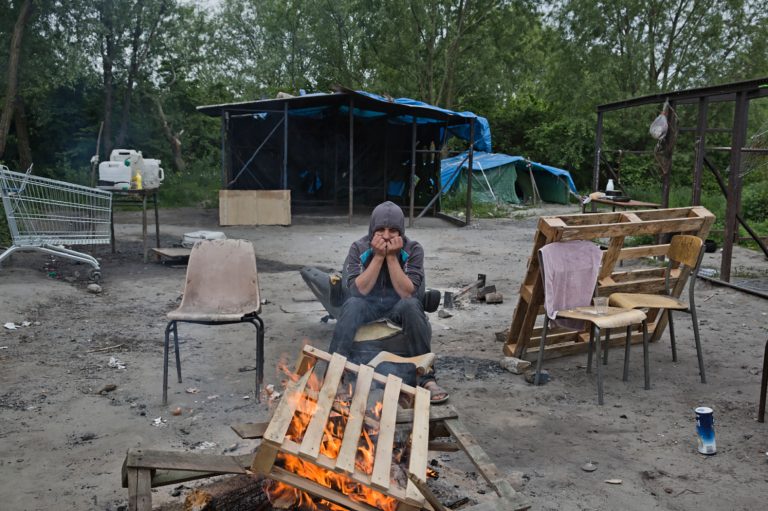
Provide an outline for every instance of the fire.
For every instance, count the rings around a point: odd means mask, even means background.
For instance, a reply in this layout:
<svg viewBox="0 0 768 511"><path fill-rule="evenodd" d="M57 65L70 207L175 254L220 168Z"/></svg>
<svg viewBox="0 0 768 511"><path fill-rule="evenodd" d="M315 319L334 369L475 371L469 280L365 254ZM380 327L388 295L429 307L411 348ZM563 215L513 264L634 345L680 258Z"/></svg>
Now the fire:
<svg viewBox="0 0 768 511"><path fill-rule="evenodd" d="M276 464L286 470L338 492L357 502L364 503L384 511L396 511L398 504L397 500L356 482L347 476L330 471L290 454L280 453L277 457ZM268 480L265 484L265 491L274 507L292 507L305 511L347 511L346 508L320 498L315 498L303 491L277 481ZM351 383L346 391L337 395L331 420L326 423L319 453L333 459L337 458L341 448L344 430L347 421L353 390ZM317 407L316 401L305 396L300 396L286 438L300 443ZM355 462L356 469L369 475L373 472L375 449L375 439L378 434L378 429L366 424L363 428ZM316 392L320 390L322 384L313 373L306 387ZM380 401L368 410L372 417L379 418L384 407ZM299 376L284 369L289 378L295 381Z"/></svg>

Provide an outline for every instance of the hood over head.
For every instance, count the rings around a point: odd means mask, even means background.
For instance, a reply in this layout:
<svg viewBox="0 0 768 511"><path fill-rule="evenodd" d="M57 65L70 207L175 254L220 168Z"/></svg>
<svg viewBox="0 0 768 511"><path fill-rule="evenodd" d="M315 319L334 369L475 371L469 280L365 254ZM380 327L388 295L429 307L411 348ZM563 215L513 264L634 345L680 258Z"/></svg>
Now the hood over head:
<svg viewBox="0 0 768 511"><path fill-rule="evenodd" d="M405 239L405 221L402 209L391 201L387 201L378 205L372 212L370 220L368 236L371 240L375 231L379 229L387 227L396 229L400 232L400 236Z"/></svg>

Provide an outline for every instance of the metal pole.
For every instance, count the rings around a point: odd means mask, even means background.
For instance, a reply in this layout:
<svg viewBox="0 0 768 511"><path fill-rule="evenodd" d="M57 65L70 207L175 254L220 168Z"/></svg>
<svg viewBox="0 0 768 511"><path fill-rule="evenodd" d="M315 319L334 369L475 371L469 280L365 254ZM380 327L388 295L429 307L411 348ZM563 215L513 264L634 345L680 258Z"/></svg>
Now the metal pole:
<svg viewBox="0 0 768 511"><path fill-rule="evenodd" d="M412 125L412 136L411 159L410 191L409 196L410 205L409 212L409 227L413 226L414 212L415 179L416 163L416 155L417 129L416 118L414 115Z"/></svg>
<svg viewBox="0 0 768 511"><path fill-rule="evenodd" d="M742 179L741 174L741 159L742 153L741 149L744 145L746 137L748 110L749 105L745 91L739 91L736 96L732 137L728 191L728 198L726 208L726 215L724 239L724 245L722 250L721 269L720 276L723 281L730 282L731 262L734 240L738 229L737 216L740 212Z"/></svg>
<svg viewBox="0 0 768 511"><path fill-rule="evenodd" d="M705 154L705 138L707 129L708 97L702 97L699 99L698 120L696 130L695 163L693 181L692 200L691 205L701 205L701 191L703 166Z"/></svg>
<svg viewBox="0 0 768 511"><path fill-rule="evenodd" d="M470 143L468 161L467 191L466 204L466 212L465 214L466 224L469 225L471 221L472 198L471 194L472 190L472 177L473 167L474 145L475 118L473 118L470 125Z"/></svg>
<svg viewBox="0 0 768 511"><path fill-rule="evenodd" d="M352 225L353 207L353 180L354 158L354 101L352 97L350 97L349 108L349 200L348 224Z"/></svg>
<svg viewBox="0 0 768 511"><path fill-rule="evenodd" d="M595 149L595 156L593 170L592 192L598 191L599 185L600 160L601 156L601 150L603 134L603 112L598 112L597 119Z"/></svg>
<svg viewBox="0 0 768 511"><path fill-rule="evenodd" d="M282 188L287 191L288 188L288 173L287 169L288 149L288 105L286 101L284 104L283 131L283 158L282 181Z"/></svg>

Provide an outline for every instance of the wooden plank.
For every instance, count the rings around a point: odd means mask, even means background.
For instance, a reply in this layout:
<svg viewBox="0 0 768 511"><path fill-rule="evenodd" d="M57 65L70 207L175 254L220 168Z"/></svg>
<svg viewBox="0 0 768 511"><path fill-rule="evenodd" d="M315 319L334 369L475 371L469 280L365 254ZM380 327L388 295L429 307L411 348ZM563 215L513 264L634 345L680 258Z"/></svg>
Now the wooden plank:
<svg viewBox="0 0 768 511"><path fill-rule="evenodd" d="M262 438L269 424L268 422L264 422L260 423L237 423L230 426L238 436L243 439L257 439Z"/></svg>
<svg viewBox="0 0 768 511"><path fill-rule="evenodd" d="M409 488L411 487L428 502L434 511L449 511L441 503L429 488L425 480L421 478L417 475L409 471L408 475L409 483L408 481Z"/></svg>
<svg viewBox="0 0 768 511"><path fill-rule="evenodd" d="M273 467L272 471L267 477L282 482L295 488L300 488L312 494L340 505L352 511L379 511L378 509L367 504L355 501L338 492L332 490L313 481L308 480L278 467Z"/></svg>
<svg viewBox="0 0 768 511"><path fill-rule="evenodd" d="M221 226L246 225L291 225L290 190L219 190L219 222Z"/></svg>
<svg viewBox="0 0 768 511"><path fill-rule="evenodd" d="M612 274L616 263L618 261L621 249L623 247L625 236L616 236L611 239L608 249L603 254L601 267L599 268L598 280L606 278Z"/></svg>
<svg viewBox="0 0 768 511"><path fill-rule="evenodd" d="M380 426L374 458L374 464L371 481L371 486L382 491L390 491L390 473L397 414L397 408L402 379L390 373L387 378L382 400L383 406L380 419Z"/></svg>
<svg viewBox="0 0 768 511"><path fill-rule="evenodd" d="M507 509L526 509L527 505L520 494L516 492L502 476L495 465L461 422L457 419L450 419L445 421L446 427L461 446L477 469L478 471L499 496L504 498L513 506Z"/></svg>
<svg viewBox="0 0 768 511"><path fill-rule="evenodd" d="M561 357L585 353L588 348L588 333L578 334L587 338L581 338L581 342L565 342L557 344L547 345L545 348L545 359L549 360ZM534 338L530 341L531 345L527 351L525 360L535 362L538 355L538 338ZM616 348L623 347L625 342L625 336L623 331L621 335L613 336L608 343L611 348ZM642 332L633 332L630 342L633 344L638 344L642 343ZM649 337L651 337L652 331L651 326L656 324L649 324Z"/></svg>
<svg viewBox="0 0 768 511"><path fill-rule="evenodd" d="M338 388L345 368L346 358L337 353L332 355L330 363L326 372L323 384L318 397L315 410L309 423L305 431L301 447L301 453L313 458L318 456L332 406L338 392Z"/></svg>
<svg viewBox="0 0 768 511"><path fill-rule="evenodd" d="M151 482L151 474L149 469L129 468L127 472L128 480L129 499L128 506L129 511L152 511Z"/></svg>
<svg viewBox="0 0 768 511"><path fill-rule="evenodd" d="M191 248L167 247L169 248L151 248L149 249L158 255L169 258L178 258L189 257L191 253Z"/></svg>
<svg viewBox="0 0 768 511"><path fill-rule="evenodd" d="M304 353L319 360L330 362L331 355L310 345L306 345L303 349ZM400 391L410 396L415 396L416 389L408 384L403 383ZM358 375L360 366L351 362L347 361L346 370ZM378 373L374 373L374 381L385 384L388 382L387 377Z"/></svg>
<svg viewBox="0 0 768 511"><path fill-rule="evenodd" d="M182 483L188 481L212 477L222 474L219 472L203 472L180 470L157 470L152 474L151 485L152 488L169 485ZM245 455L233 456L239 465L245 469L250 467L254 458L254 454L247 454Z"/></svg>
<svg viewBox="0 0 768 511"><path fill-rule="evenodd" d="M619 261L637 259L645 257L653 257L666 255L670 244L661 244L659 245L648 245L622 248L619 257Z"/></svg>
<svg viewBox="0 0 768 511"><path fill-rule="evenodd" d="M295 413L308 380L313 371L309 370L300 379L289 384L282 399L280 400L268 427L263 436L263 441L277 447L281 445L290 426L291 421Z"/></svg>
<svg viewBox="0 0 768 511"><path fill-rule="evenodd" d="M352 473L355 469L355 458L357 451L365 416L368 398L374 373L374 369L366 365L360 367L355 386L355 392L350 406L349 415L345 428L341 447L336 460L336 468L347 473Z"/></svg>
<svg viewBox="0 0 768 511"><path fill-rule="evenodd" d="M140 468L193 471L198 472L213 472L221 474L242 474L247 473L236 457L220 455L185 452L180 452L153 450L143 450L135 449L128 452L125 464L126 468Z"/></svg>
<svg viewBox="0 0 768 511"><path fill-rule="evenodd" d="M686 218L684 219L655 220L639 223L619 223L577 227L569 227L563 230L562 241L575 240L590 240L594 238L607 238L617 236L633 236L661 234L675 232L685 233L699 231L703 220Z"/></svg>
<svg viewBox="0 0 768 511"><path fill-rule="evenodd" d="M426 473L428 458L429 424L430 398L430 392L422 387L418 388L413 409L414 411L414 419L412 427L409 467L408 471L425 484L426 484ZM407 497L415 501L419 501L424 496L422 491L410 480L407 485L406 492Z"/></svg>

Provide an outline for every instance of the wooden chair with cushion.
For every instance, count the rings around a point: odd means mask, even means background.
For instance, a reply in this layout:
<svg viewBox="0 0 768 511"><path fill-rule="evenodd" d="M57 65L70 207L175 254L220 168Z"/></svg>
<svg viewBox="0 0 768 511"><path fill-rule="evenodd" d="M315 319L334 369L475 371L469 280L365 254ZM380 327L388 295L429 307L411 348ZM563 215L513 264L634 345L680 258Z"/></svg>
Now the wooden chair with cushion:
<svg viewBox="0 0 768 511"><path fill-rule="evenodd" d="M642 325L643 333L645 388L650 388L648 365L649 365L646 315L641 311L609 307L605 313L597 314L594 307L590 305L597 281L601 251L596 244L586 241L553 242L540 249L538 253L541 278L544 283L545 297L544 303L545 317L538 354L534 384L538 386L550 320L568 328L574 328L586 321L591 324L588 355L587 372L591 372L593 350L596 352L598 403L603 405L603 368L599 362L601 353L600 330L627 327L623 380L627 382L631 333L632 325ZM566 298L559 299L557 304L547 298L547 293ZM567 256L567 264L557 264L558 259Z"/></svg>
<svg viewBox="0 0 768 511"><path fill-rule="evenodd" d="M263 381L264 349L264 323L260 317L261 307L255 252L252 244L245 240L227 239L200 241L195 244L190 255L182 301L177 309L167 314L169 321L165 331L163 387L163 405L167 404L169 346L171 333L173 334L178 382L182 383L177 324L183 322L210 325L221 325L247 322L256 327L256 379L255 398L260 400L260 385Z"/></svg>
<svg viewBox="0 0 768 511"><path fill-rule="evenodd" d="M695 304L694 286L696 280L695 276L703 256L703 240L697 236L687 235L677 235L672 237L667 255L668 262L665 274L665 294L617 293L611 294L609 298L610 305L627 309L664 309L667 313L673 361L677 362L677 352L672 311L683 311L691 314L693 330L698 360L701 382L706 383L705 371ZM681 293L682 289L670 290L670 277L673 269L680 269L679 282L689 281L689 299L687 303L675 297ZM691 279L686 278L690 273Z"/></svg>

